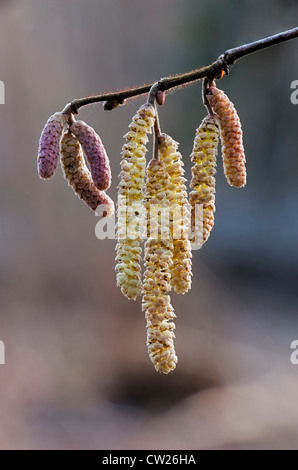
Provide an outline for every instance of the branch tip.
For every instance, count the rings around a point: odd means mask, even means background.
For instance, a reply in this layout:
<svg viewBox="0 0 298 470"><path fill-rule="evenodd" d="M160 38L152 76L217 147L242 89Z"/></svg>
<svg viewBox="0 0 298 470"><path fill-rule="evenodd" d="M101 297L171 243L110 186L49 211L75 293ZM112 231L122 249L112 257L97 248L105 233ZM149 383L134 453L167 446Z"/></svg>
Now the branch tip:
<svg viewBox="0 0 298 470"><path fill-rule="evenodd" d="M227 50L217 58L218 59L209 65L193 71L172 77L168 77L162 78L156 83L128 89L124 91L98 95L74 100L65 107L62 113L67 114L78 114L79 109L92 103L105 102L103 106L105 110L111 110L126 102L129 99L145 94L149 92L150 100L154 103L157 90L164 92L171 89L177 89L205 78L208 78L211 83L213 79L221 79L224 73L228 75L231 66L239 59L247 55L272 46L298 37L298 27L231 49Z"/></svg>

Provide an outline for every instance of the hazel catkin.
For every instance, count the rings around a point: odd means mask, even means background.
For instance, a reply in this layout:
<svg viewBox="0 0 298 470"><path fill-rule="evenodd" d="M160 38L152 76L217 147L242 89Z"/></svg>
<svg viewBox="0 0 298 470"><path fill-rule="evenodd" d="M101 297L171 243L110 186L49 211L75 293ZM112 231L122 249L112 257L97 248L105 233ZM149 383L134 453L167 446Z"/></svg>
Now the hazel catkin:
<svg viewBox="0 0 298 470"><path fill-rule="evenodd" d="M173 263L173 244L171 238L162 234L162 230L157 230L156 238L147 238L145 245L145 267L142 306L147 322L147 344L149 356L157 371L167 374L175 368L178 360L174 348L174 340L175 336L174 332L175 326L171 320L176 317L168 293L171 289L171 267ZM157 210L169 204L167 193L167 189L170 184L170 178L163 163L154 159L149 162L147 170L147 177L145 203L146 209L152 213L152 206L157 205ZM147 230L149 235L151 231L152 218L147 216Z"/></svg>
<svg viewBox="0 0 298 470"><path fill-rule="evenodd" d="M173 261L171 267L171 285L177 293L186 293L191 287L192 266L191 263L191 245L188 236L188 226L189 212L187 208L188 203L185 182L182 157L178 149L178 143L174 141L171 137L162 133L159 137L159 156L160 160L164 165L169 177L169 182L166 191L170 200L172 216L170 227L173 244Z"/></svg>
<svg viewBox="0 0 298 470"><path fill-rule="evenodd" d="M148 140L147 134L152 132L155 116L155 110L153 106L147 103L141 107L133 118L129 128L129 132L125 135L126 143L123 145L120 178L118 189L118 210L117 233L116 258L117 262L116 267L116 276L117 284L125 297L136 300L136 297L141 295L142 289L141 270L140 266L141 254L141 248L140 244L142 236L141 230L143 223L143 204L145 177L146 160L145 155L147 150L146 147Z"/></svg>
<svg viewBox="0 0 298 470"><path fill-rule="evenodd" d="M219 119L222 148L222 152L224 171L227 180L230 185L241 188L246 185L246 179L245 156L244 152L242 131L240 119L233 104L222 90L217 89L214 85L207 89L207 98L213 110L217 115Z"/></svg>
<svg viewBox="0 0 298 470"><path fill-rule="evenodd" d="M191 158L194 164L192 168L192 178L189 186L194 189L190 193L191 217L191 242L195 245L201 245L206 242L209 237L214 224L215 200L215 180L214 175L216 171L216 160L219 135L219 124L217 116L207 116L202 122L196 131Z"/></svg>
<svg viewBox="0 0 298 470"><path fill-rule="evenodd" d="M71 132L76 136L80 143L90 166L91 173L94 184L100 190L107 190L111 184L111 172L109 159L105 149L100 138L93 128L88 125L83 121L74 121L70 127Z"/></svg>
<svg viewBox="0 0 298 470"><path fill-rule="evenodd" d="M68 115L57 112L49 118L42 131L39 142L38 157L38 164L37 162L39 176L44 179L48 179L54 175L56 171L58 163L60 147L60 141L64 127L68 119Z"/></svg>
<svg viewBox="0 0 298 470"><path fill-rule="evenodd" d="M65 132L62 137L60 145L61 149L61 163L64 176L67 181L79 198L83 200L92 210L96 210L99 205L104 205L104 212L105 216L111 216L114 212L114 203L106 193L96 188L92 180L90 172L85 163L81 146L76 136L69 132Z"/></svg>

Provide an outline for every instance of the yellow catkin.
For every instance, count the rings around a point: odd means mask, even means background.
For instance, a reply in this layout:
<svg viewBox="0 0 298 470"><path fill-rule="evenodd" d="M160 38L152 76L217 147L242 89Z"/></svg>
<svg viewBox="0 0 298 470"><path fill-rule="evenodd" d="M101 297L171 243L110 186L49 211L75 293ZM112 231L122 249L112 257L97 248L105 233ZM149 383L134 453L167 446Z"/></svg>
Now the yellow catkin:
<svg viewBox="0 0 298 470"><path fill-rule="evenodd" d="M192 168L192 178L189 186L194 189L190 193L191 217L191 228L192 230L190 238L192 243L196 245L201 245L206 242L209 237L214 224L215 200L215 180L214 175L216 171L216 160L219 135L219 122L216 116L207 116L198 127L194 141L191 159L194 164Z"/></svg>
<svg viewBox="0 0 298 470"><path fill-rule="evenodd" d="M95 210L102 205L104 216L111 216L114 212L114 203L104 191L100 191L94 184L90 172L87 167L85 162L81 146L77 138L69 132L65 132L62 136L60 143L60 148L61 164L64 176L67 181L79 198L83 200L92 210Z"/></svg>
<svg viewBox="0 0 298 470"><path fill-rule="evenodd" d="M175 368L178 360L174 348L174 332L175 326L172 320L175 316L170 297L168 293L171 289L171 267L173 263L173 244L169 236L164 236L159 229L156 238L147 238L145 245L145 267L142 306L147 322L147 343L149 356L154 365L156 371L167 374ZM151 160L147 169L147 181L146 188L145 205L147 212L147 231L149 235L152 228L152 218L148 216L156 204L160 208L172 204L167 192L170 185L170 178L163 163L157 160Z"/></svg>
<svg viewBox="0 0 298 470"><path fill-rule="evenodd" d="M246 185L246 178L245 157L243 143L241 123L239 117L233 104L222 90L217 89L215 86L211 86L208 90L208 100L212 108L219 118L221 135L224 172L228 182L231 186L242 187Z"/></svg>
<svg viewBox="0 0 298 470"><path fill-rule="evenodd" d="M172 216L170 228L173 241L173 262L171 268L171 285L177 293L186 293L191 287L192 266L191 265L191 245L188 236L188 232L189 228L187 223L189 214L187 208L188 203L185 182L182 157L178 149L178 143L174 141L171 137L165 134L161 134L159 138L159 156L160 160L164 165L169 176L169 185L167 191L171 192L172 210Z"/></svg>
<svg viewBox="0 0 298 470"><path fill-rule="evenodd" d="M117 256L116 274L117 284L121 289L123 295L130 299L135 299L142 294L142 285L140 264L141 256L141 249L140 244L142 235L141 230L143 219L143 203L145 180L146 158L146 144L148 140L147 134L152 132L155 116L155 110L153 106L147 103L140 108L129 126L130 130L125 136L127 142L123 145L122 152L122 156L119 188L118 207L117 237L118 241L116 248Z"/></svg>

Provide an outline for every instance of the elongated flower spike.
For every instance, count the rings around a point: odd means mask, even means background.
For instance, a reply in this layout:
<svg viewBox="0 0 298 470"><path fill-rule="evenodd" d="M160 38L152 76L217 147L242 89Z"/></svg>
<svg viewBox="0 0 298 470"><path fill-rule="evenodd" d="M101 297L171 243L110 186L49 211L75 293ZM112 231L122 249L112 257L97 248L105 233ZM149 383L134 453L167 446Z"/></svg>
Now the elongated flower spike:
<svg viewBox="0 0 298 470"><path fill-rule="evenodd" d="M148 140L147 134L151 134L154 123L155 115L155 107L147 103L141 107L133 118L129 128L129 132L124 136L127 142L123 145L118 198L118 212L116 256L117 263L116 268L116 273L117 284L121 289L122 293L129 299L135 299L141 295L142 289L141 270L140 266L141 254L141 244L143 219L143 204L145 180L146 159L145 156L147 150L146 147Z"/></svg>
<svg viewBox="0 0 298 470"><path fill-rule="evenodd" d="M89 164L93 181L96 187L100 190L107 190L111 184L111 174L110 163L104 147L100 138L93 128L88 125L83 121L75 121L70 125L70 130L77 138L81 145Z"/></svg>
<svg viewBox="0 0 298 470"><path fill-rule="evenodd" d="M175 325L171 320L176 317L168 293L171 289L171 268L173 261L173 244L168 235L163 237L162 230L157 230L157 238L147 238L145 245L145 268L142 307L145 312L145 316L147 321L147 343L149 356L154 365L156 371L167 374L175 368L178 360L174 348L174 333ZM145 206L147 210L147 234L150 234L152 229L152 211L154 205L158 205L158 209L169 205L168 194L167 192L170 185L170 178L164 165L161 161L154 159L149 162L147 169L147 178L145 202Z"/></svg>
<svg viewBox="0 0 298 470"><path fill-rule="evenodd" d="M245 157L243 143L241 123L239 117L233 104L222 90L217 89L213 82L212 86L206 90L206 96L213 110L219 118L221 139L222 143L222 152L225 177L230 185L241 188L246 185L246 178Z"/></svg>
<svg viewBox="0 0 298 470"><path fill-rule="evenodd" d="M191 217L191 242L196 245L201 245L206 242L209 237L214 224L215 200L215 180L214 175L216 171L216 160L219 137L219 122L217 116L210 116L208 115L197 129L192 152L191 159L194 164L192 168L192 178L189 186L194 189L190 193Z"/></svg>
<svg viewBox="0 0 298 470"><path fill-rule="evenodd" d="M91 209L95 211L99 205L105 205L105 216L111 216L114 212L114 203L106 193L95 187L90 172L85 163L81 146L76 136L69 132L65 132L62 137L60 145L61 147L61 163L64 176L67 181L79 198L83 200Z"/></svg>
<svg viewBox="0 0 298 470"><path fill-rule="evenodd" d="M42 131L39 142L38 157L38 173L40 177L44 179L48 179L54 175L56 171L58 163L60 147L60 141L64 127L66 124L68 119L68 115L57 112L49 118Z"/></svg>
<svg viewBox="0 0 298 470"><path fill-rule="evenodd" d="M185 183L183 164L182 157L178 149L178 143L174 141L171 137L162 133L159 137L159 156L160 160L164 165L169 177L169 183L167 188L168 200L171 205L172 217L172 221L170 226L173 243L173 262L171 268L171 285L177 293L186 293L191 287L191 278L192 274L191 265L191 245L188 236L188 232L189 228L187 222L189 218L187 193Z"/></svg>

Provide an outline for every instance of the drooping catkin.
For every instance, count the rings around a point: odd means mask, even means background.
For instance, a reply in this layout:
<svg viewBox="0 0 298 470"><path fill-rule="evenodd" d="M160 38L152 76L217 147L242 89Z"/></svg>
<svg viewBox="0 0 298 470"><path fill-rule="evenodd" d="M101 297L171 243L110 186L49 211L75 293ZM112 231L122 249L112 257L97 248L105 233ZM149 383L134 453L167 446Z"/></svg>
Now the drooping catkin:
<svg viewBox="0 0 298 470"><path fill-rule="evenodd" d="M147 343L149 356L156 370L166 374L175 369L178 360L174 348L174 340L175 336L174 332L175 326L172 320L175 316L170 297L168 293L171 289L171 267L173 263L173 243L168 234L163 234L162 226L157 228L156 238L147 238L145 245L145 267L142 306L147 322ZM145 205L147 212L147 234L152 233L152 212L155 216L154 205L157 205L157 211L172 204L167 191L170 185L170 178L165 166L162 162L152 159L147 167L147 181L146 188ZM158 225L159 225L163 218L159 218Z"/></svg>
<svg viewBox="0 0 298 470"><path fill-rule="evenodd" d="M97 189L92 180L90 172L85 163L81 146L76 136L69 132L65 132L62 137L60 142L61 162L63 172L65 178L74 191L92 210L96 210L99 205L105 205L104 210L105 215L110 217L114 212L114 203L106 193Z"/></svg>
<svg viewBox="0 0 298 470"><path fill-rule="evenodd" d="M164 165L169 176L169 184L166 192L171 194L171 222L170 226L173 243L173 262L171 266L171 285L177 293L186 293L191 287L191 278L192 274L191 265L191 245L188 236L188 232L189 228L187 223L189 214L187 208L188 201L187 198L182 157L178 149L178 143L174 141L171 137L163 133L159 137L159 156L160 160Z"/></svg>
<svg viewBox="0 0 298 470"><path fill-rule="evenodd" d="M216 160L219 137L219 122L217 117L208 115L202 122L196 131L191 158L194 164L192 168L192 178L189 186L194 189L190 193L191 217L191 242L196 245L201 245L206 242L209 237L214 224L215 200L215 180L214 175L216 171Z"/></svg>
<svg viewBox="0 0 298 470"><path fill-rule="evenodd" d="M83 121L74 121L70 127L71 132L76 136L80 143L87 159L90 165L90 168L93 181L96 187L100 190L107 190L111 184L111 172L109 159L105 149L100 138L93 128L88 125Z"/></svg>
<svg viewBox="0 0 298 470"><path fill-rule="evenodd" d="M51 177L55 174L57 168L59 156L59 148L60 141L64 127L68 119L68 115L57 112L49 118L42 131L39 142L38 156L38 160L37 164L38 168L38 173L40 178L47 179Z"/></svg>
<svg viewBox="0 0 298 470"><path fill-rule="evenodd" d="M222 151L224 170L225 175L229 184L238 188L245 186L246 182L246 176L245 159L241 123L239 117L233 104L222 90L217 89L215 86L211 86L207 91L207 98L213 110L217 115L219 119L222 145Z"/></svg>
<svg viewBox="0 0 298 470"><path fill-rule="evenodd" d="M127 298L135 300L137 296L141 296L142 286L140 262L141 258L141 249L140 244L142 235L141 231L143 222L143 203L145 179L146 157L146 144L148 140L147 134L152 132L155 116L155 110L153 106L147 103L141 107L133 118L129 126L130 130L125 136L127 142L123 145L118 198L118 212L117 233L116 258L117 262L116 269L117 273L116 277L118 286L120 287L122 292Z"/></svg>

